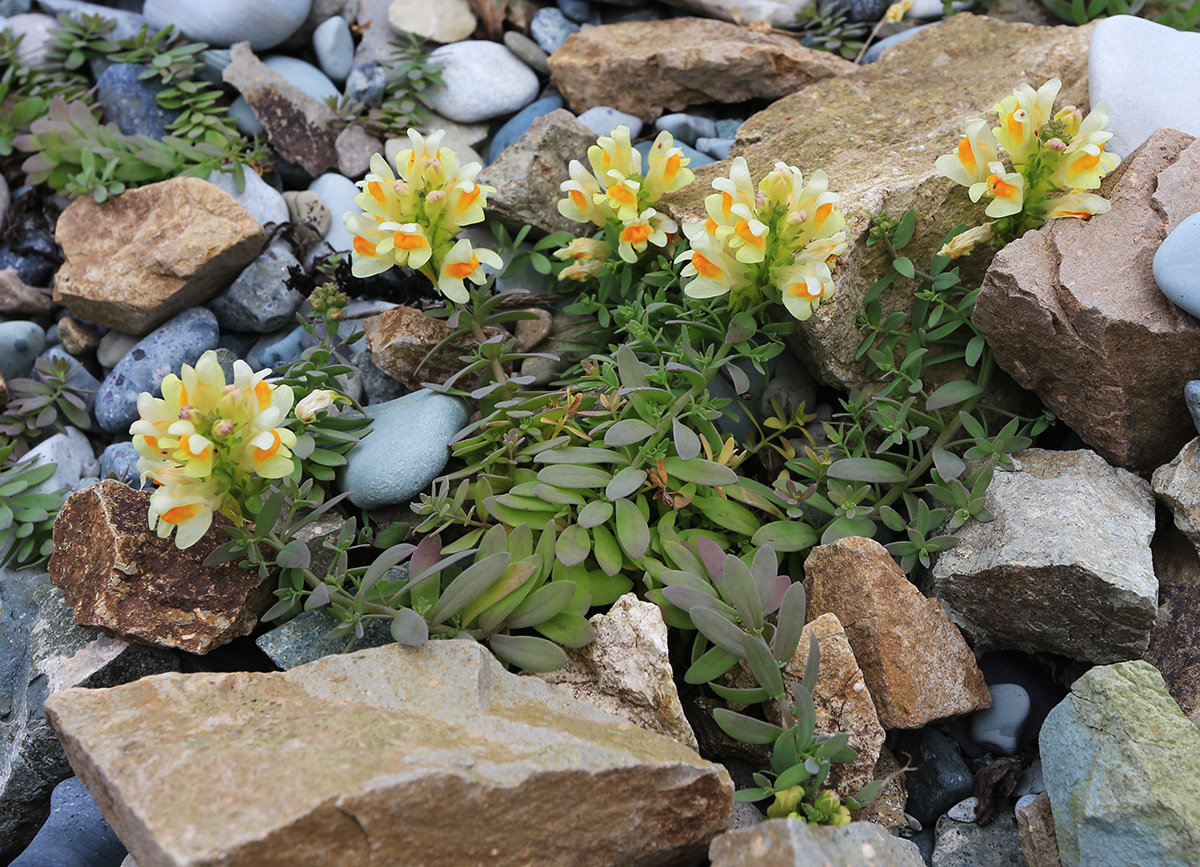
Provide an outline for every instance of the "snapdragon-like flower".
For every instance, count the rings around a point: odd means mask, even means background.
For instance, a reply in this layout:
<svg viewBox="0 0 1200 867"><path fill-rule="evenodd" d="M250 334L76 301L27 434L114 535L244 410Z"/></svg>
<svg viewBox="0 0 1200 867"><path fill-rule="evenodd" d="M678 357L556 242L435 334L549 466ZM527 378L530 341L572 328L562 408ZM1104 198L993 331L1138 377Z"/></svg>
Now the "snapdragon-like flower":
<svg viewBox="0 0 1200 867"><path fill-rule="evenodd" d="M841 197L829 191L825 172L815 171L806 182L799 169L779 162L755 188L746 160L740 157L733 159L728 177L713 179L714 194L704 200L708 219L703 223L688 223L682 228L691 246L675 259L686 264L680 273L685 281L684 291L689 297L704 298L729 294L732 307L758 302L764 297L781 302L796 319L807 320L819 304L836 290L830 266L848 247L843 229L846 221L836 207Z"/></svg>
<svg viewBox="0 0 1200 867"><path fill-rule="evenodd" d="M289 386L273 386L265 380L268 370L253 372L243 360L233 362L234 381L228 384L215 352L205 351L194 367L184 364L180 376L170 375L163 380L161 399L144 392L138 397L139 418L130 428L135 449L139 452L138 471L161 487L151 497L149 524L164 539L176 528L176 547L187 548L203 536L211 524L213 512L220 511L236 521L242 519L242 505L265 489L267 480L285 477L295 470L290 449L296 442L295 434L284 426L294 398Z"/></svg>
<svg viewBox="0 0 1200 867"><path fill-rule="evenodd" d="M407 266L423 274L446 296L461 303L469 297L462 280L483 283L483 272L476 267L464 271L466 263L476 262L499 268L499 256L490 250L476 249L457 237L461 227L482 222L488 193L495 189L475 183L482 166L476 162L460 165L452 149L440 145L445 132L439 130L426 137L411 128L408 133L411 146L396 155L395 172L382 155L372 156L368 176L358 184L363 189L354 199L363 212L343 214L344 227L353 235L353 274L362 277L380 273L394 266Z"/></svg>

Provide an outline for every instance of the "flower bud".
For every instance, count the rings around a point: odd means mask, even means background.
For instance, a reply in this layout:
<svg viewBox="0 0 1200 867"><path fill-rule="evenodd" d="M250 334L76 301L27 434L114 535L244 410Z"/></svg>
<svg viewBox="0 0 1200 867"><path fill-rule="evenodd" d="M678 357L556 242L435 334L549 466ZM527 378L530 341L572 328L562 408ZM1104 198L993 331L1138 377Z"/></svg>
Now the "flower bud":
<svg viewBox="0 0 1200 867"><path fill-rule="evenodd" d="M213 433L218 436L229 436L235 431L235 425L233 421L229 419L219 419L213 426Z"/></svg>
<svg viewBox="0 0 1200 867"><path fill-rule="evenodd" d="M426 199L428 203L436 203L442 201L445 197L445 192L439 189L431 191L427 196Z"/></svg>
<svg viewBox="0 0 1200 867"><path fill-rule="evenodd" d="M1047 148L1057 152L1061 152L1065 150L1067 146L1060 138L1052 138L1045 143Z"/></svg>
<svg viewBox="0 0 1200 867"><path fill-rule="evenodd" d="M394 183L393 187L395 192L399 195L404 196L410 191L403 179L397 179Z"/></svg>
<svg viewBox="0 0 1200 867"><path fill-rule="evenodd" d="M317 389L298 402L295 408L295 415L301 422L308 423L315 419L316 413L329 407L341 396L336 392L326 389Z"/></svg>

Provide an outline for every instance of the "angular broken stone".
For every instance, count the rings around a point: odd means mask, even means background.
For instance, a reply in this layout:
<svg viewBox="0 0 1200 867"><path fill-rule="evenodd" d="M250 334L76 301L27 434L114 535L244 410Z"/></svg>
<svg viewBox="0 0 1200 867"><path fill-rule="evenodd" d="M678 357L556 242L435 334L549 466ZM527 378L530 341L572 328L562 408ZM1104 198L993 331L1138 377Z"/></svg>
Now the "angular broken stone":
<svg viewBox="0 0 1200 867"><path fill-rule="evenodd" d="M484 647L469 641L433 641L419 649L394 645L328 657L285 673L162 675L108 691L63 691L49 700L46 711L80 776L137 863L159 867L302 865L313 867L399 863L415 852L428 867L468 865L684 865L701 860L709 840L729 825L733 786L724 768L702 760L689 748L562 695L546 683L506 672Z"/></svg>
<svg viewBox="0 0 1200 867"><path fill-rule="evenodd" d="M712 842L710 849L711 867L798 867L810 865L843 865L847 867L923 867L924 863L916 844L894 836L880 826L869 822L855 822L842 826L811 826L798 818L771 821L725 833Z"/></svg>
<svg viewBox="0 0 1200 867"><path fill-rule="evenodd" d="M652 731L665 735L694 750L699 750L696 738L685 716L674 681L667 645L667 631L658 605L637 599L632 593L618 598L606 614L598 614L590 618L595 640L581 648L567 651L568 663L560 669L537 675L572 697Z"/></svg>
<svg viewBox="0 0 1200 867"><path fill-rule="evenodd" d="M262 225L230 195L203 179L178 177L128 191L99 204L89 195L77 199L61 213L56 226L56 239L62 247L65 261L55 276L54 299L84 320L132 334L146 334L183 310L204 304L222 290L260 253L265 237Z"/></svg>
<svg viewBox="0 0 1200 867"><path fill-rule="evenodd" d="M575 113L597 106L608 106L652 122L666 110L681 111L697 103L734 103L756 98L775 99L795 92L820 79L846 75L856 69L855 65L832 54L804 47L796 40L781 35L765 34L712 19L683 17L654 21L635 21L589 28L574 33L549 58L551 77Z"/></svg>
<svg viewBox="0 0 1200 867"><path fill-rule="evenodd" d="M7 317L22 317L30 315L48 314L54 310L55 304L48 290L28 285L20 277L18 271L14 268L0 269L0 315Z"/></svg>
<svg viewBox="0 0 1200 867"><path fill-rule="evenodd" d="M871 539L852 537L813 548L804 565L809 619L833 612L842 624L884 728L918 728L934 720L956 716L990 706L990 695L971 649L936 600L926 599L910 581L881 544Z"/></svg>
<svg viewBox="0 0 1200 867"><path fill-rule="evenodd" d="M297 163L313 176L319 176L327 171L338 167L337 134L330 124L337 118L336 113L322 101L288 82L283 75L262 63L251 50L248 42L240 42L230 48L232 61L222 74L223 80L237 89L245 99L266 132L271 145L288 161Z"/></svg>
<svg viewBox="0 0 1200 867"><path fill-rule="evenodd" d="M1046 791L1038 794L1032 803L1016 811L1016 818L1021 850L1030 867L1060 867L1061 863L1058 852L1053 815L1049 797Z"/></svg>
<svg viewBox="0 0 1200 867"><path fill-rule="evenodd" d="M1200 620L1200 559L1193 543L1175 528L1168 526L1158 529L1152 544L1155 575L1159 583L1159 606L1156 620L1144 658L1160 671L1171 695L1190 720L1200 727L1200 633L1195 626Z"/></svg>
<svg viewBox="0 0 1200 867"><path fill-rule="evenodd" d="M1169 462L1154 471L1151 482L1154 492L1171 510L1175 526L1200 550L1200 437L1186 444L1178 455Z"/></svg>
<svg viewBox="0 0 1200 867"><path fill-rule="evenodd" d="M1157 588L1149 542L1155 530L1154 504L1148 483L1126 471L1109 465L1093 452L1029 449L1015 457L1020 469L996 472L986 494L985 506L997 519L987 523L971 520L957 531L958 545L938 555L923 589L944 605L952 620L970 636L977 652L1014 648L1030 653L1044 651L1099 664L1142 656L1155 620Z"/></svg>
<svg viewBox="0 0 1200 867"><path fill-rule="evenodd" d="M900 773L901 767L892 752L886 747L882 747L872 775L874 779L887 780L877 797L861 810L851 812L852 818L856 821L869 821L890 829L908 829L909 823L906 813L908 796L904 773Z"/></svg>
<svg viewBox="0 0 1200 867"><path fill-rule="evenodd" d="M480 174L479 183L495 187L496 191L488 196L488 212L511 226L519 227L528 224L543 233L562 231L580 234L593 227L574 222L559 213L557 203L563 196L559 189L560 184L569 177L569 162L576 159L586 164L588 148L596 143L596 134L578 121L569 111L559 109L535 120L528 130Z"/></svg>
<svg viewBox="0 0 1200 867"><path fill-rule="evenodd" d="M464 336L442 346L430 356L431 351L451 333L443 320L435 319L412 307L399 307L371 317L364 321L363 326L373 362L380 370L412 389L421 389L426 382L441 384L465 366L460 357L469 353L476 344L474 337ZM455 381L456 387L472 389L480 381L482 374L472 374ZM489 325L483 330L487 337L503 336L507 332Z"/></svg>
<svg viewBox="0 0 1200 867"><path fill-rule="evenodd" d="M1157 287L1151 267L1160 242L1180 222L1200 209L1200 142L1175 130L1159 130L1105 180L1099 192L1112 202L1112 209L1087 221L1059 220L1006 246L993 260L978 296L973 319L995 353L996 361L1021 386L1033 391L1090 446L1111 463L1138 471L1151 471L1172 459L1197 432L1183 400L1183 387L1200 369L1200 321L1175 307Z"/></svg>
<svg viewBox="0 0 1200 867"><path fill-rule="evenodd" d="M203 560L229 538L222 529L230 520L217 514L208 533L193 546L179 551L172 538L161 539L147 526L149 496L117 481L105 480L75 493L65 502L54 525L55 549L48 568L54 583L62 588L79 624L96 628L126 640L202 654L251 632L272 596L274 578L260 579L254 570L245 569L232 562L206 568Z"/></svg>
<svg viewBox="0 0 1200 867"><path fill-rule="evenodd" d="M58 323L58 335L64 350L72 356L77 357L93 353L98 349L101 337L100 332L93 327L70 316L63 316Z"/></svg>

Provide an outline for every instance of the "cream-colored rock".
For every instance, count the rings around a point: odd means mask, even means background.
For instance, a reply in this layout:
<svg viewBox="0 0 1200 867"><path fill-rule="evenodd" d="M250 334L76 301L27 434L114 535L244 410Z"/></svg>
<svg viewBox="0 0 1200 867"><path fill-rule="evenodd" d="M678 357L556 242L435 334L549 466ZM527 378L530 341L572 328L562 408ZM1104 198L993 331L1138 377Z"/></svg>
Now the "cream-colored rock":
<svg viewBox="0 0 1200 867"><path fill-rule="evenodd" d="M91 196L80 197L60 214L55 238L62 247L65 259L55 278L54 299L84 320L133 334L145 334L183 310L203 304L224 289L260 253L265 237L262 225L232 197L207 181L190 177L178 177L129 191L98 205Z"/></svg>
<svg viewBox="0 0 1200 867"><path fill-rule="evenodd" d="M377 153L382 153L384 148L383 142L370 134L360 125L354 124L347 127L337 136L336 145L339 173L353 180L362 178L369 169L371 157Z"/></svg>
<svg viewBox="0 0 1200 867"><path fill-rule="evenodd" d="M382 371L412 389L417 389L427 382L441 384L464 367L460 357L469 352L475 344L474 337L462 336L432 352L450 333L443 320L435 319L412 307L399 307L366 319L363 327L374 364ZM472 388L480 382L481 374L475 373L459 379L455 383L462 388ZM487 337L500 336L502 330L488 325L484 332Z"/></svg>
<svg viewBox="0 0 1200 867"><path fill-rule="evenodd" d="M467 0L392 0L387 13L388 25L394 33L401 35L412 33L422 38L441 43L457 42L469 38L476 28L476 18Z"/></svg>
<svg viewBox="0 0 1200 867"><path fill-rule="evenodd" d="M702 860L708 841L729 825L734 786L724 768L702 760L689 748L562 695L546 683L506 672L484 647L469 641L434 641L417 650L395 644L321 659L283 673L206 673L149 677L115 690L64 690L47 703L46 713L76 769L119 837L142 867L343 867L350 865L457 867L475 864L568 866L689 864Z"/></svg>

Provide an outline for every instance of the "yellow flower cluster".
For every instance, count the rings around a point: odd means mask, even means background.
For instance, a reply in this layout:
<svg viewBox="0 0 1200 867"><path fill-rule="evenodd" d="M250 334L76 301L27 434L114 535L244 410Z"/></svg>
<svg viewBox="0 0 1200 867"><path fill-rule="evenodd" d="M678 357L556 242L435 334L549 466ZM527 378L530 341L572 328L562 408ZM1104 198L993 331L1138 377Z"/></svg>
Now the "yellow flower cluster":
<svg viewBox="0 0 1200 867"><path fill-rule="evenodd" d="M1108 122L1107 105L1102 102L1086 117L1073 105L1051 113L1062 82L1053 78L1036 91L1024 83L1011 95L993 107L999 116L999 125L991 129L983 119L968 119L956 152L938 157L936 164L939 174L967 187L972 201L990 198L985 214L1003 224L989 224L996 236L1005 242L1053 218L1085 218L1109 211L1109 201L1089 191L1100 187L1101 179L1120 164L1119 156L1105 152L1105 144L1113 135L1104 129ZM942 253L961 256L990 233L979 232L971 242L949 243ZM1012 161L1011 172L1000 159L1001 146Z"/></svg>
<svg viewBox="0 0 1200 867"><path fill-rule="evenodd" d="M482 167L476 161L459 166L453 150L440 144L445 132L440 129L426 138L412 128L407 133L412 147L397 153L395 174L383 156L376 154L370 159L371 172L358 184L363 190L354 198L364 213L345 212L343 223L353 237L353 274L362 277L378 274L394 266L407 266L425 275L449 299L463 304L470 298L464 280L480 285L486 281L483 265L500 268L503 263L498 253L484 248L474 249L469 240L457 238L460 227L483 221L487 194L496 190L474 182Z"/></svg>
<svg viewBox="0 0 1200 867"><path fill-rule="evenodd" d="M678 229L676 222L651 207L667 194L683 188L695 178L693 172L685 167L690 163L669 132L660 132L650 148L645 175L642 171L642 154L632 147L629 128L621 125L608 136L602 136L588 151L590 173L577 159L569 163L569 179L559 186L568 196L558 202L558 211L570 220L615 229L619 256L625 263L635 263L650 245L665 248ZM594 276L612 253L611 245L604 241L592 246L577 244L559 251L557 256L576 260L559 277L581 280Z"/></svg>
<svg viewBox="0 0 1200 867"><path fill-rule="evenodd" d="M796 319L807 320L822 300L830 296L835 288L829 265L848 248L844 231L845 219L836 206L841 197L828 190L828 179L823 171L814 171L806 183L799 169L779 162L755 188L746 160L734 158L728 178L717 178L711 183L717 192L704 200L708 218L704 223L688 223L682 228L692 247L677 258L688 263L681 272L688 281L683 289L689 297L704 298L729 294L732 307L760 301L764 295L781 302Z"/></svg>
<svg viewBox="0 0 1200 867"><path fill-rule="evenodd" d="M293 402L293 392L287 385L273 386L264 380L269 370L254 373L241 359L234 363L234 382L228 385L215 352L206 351L194 366L182 365L182 376L168 375L162 383L162 399L143 392L138 398L139 419L129 428L139 455L138 471L159 485L150 498L149 525L164 539L175 529L175 545L181 549L190 547L208 531L215 511L240 522L242 504L262 491L266 480L285 477L294 470L291 450L297 436L283 425Z"/></svg>

